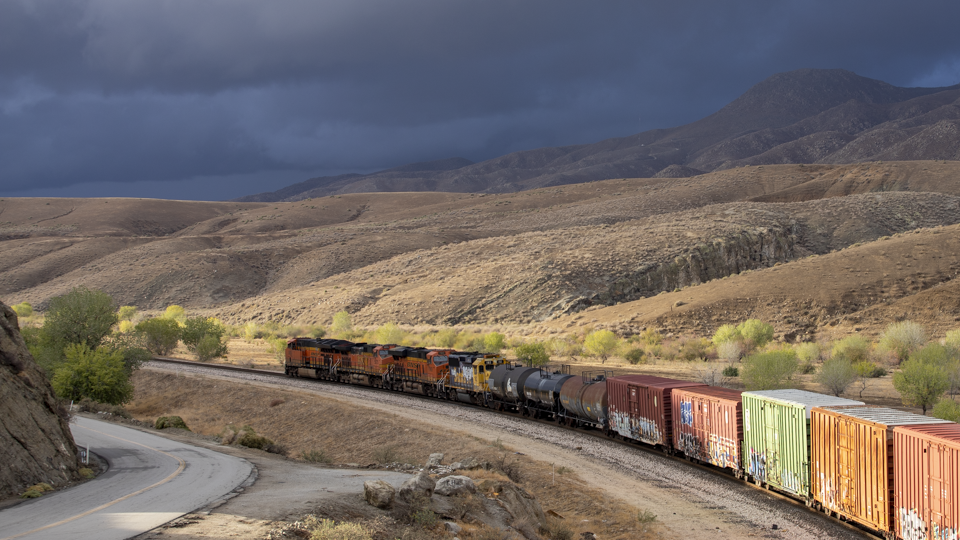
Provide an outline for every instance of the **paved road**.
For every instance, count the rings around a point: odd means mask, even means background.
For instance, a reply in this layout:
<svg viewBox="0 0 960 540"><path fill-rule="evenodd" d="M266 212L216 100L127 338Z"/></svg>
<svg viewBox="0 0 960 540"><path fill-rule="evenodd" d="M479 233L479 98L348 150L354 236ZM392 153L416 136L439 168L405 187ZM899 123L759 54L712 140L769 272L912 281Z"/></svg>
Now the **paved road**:
<svg viewBox="0 0 960 540"><path fill-rule="evenodd" d="M250 462L210 450L185 444L114 424L78 417L70 427L79 446L86 446L109 463L109 470L95 480L0 511L0 539L58 540L85 539L120 540L134 536L209 504L229 493L249 477L253 469Z"/></svg>

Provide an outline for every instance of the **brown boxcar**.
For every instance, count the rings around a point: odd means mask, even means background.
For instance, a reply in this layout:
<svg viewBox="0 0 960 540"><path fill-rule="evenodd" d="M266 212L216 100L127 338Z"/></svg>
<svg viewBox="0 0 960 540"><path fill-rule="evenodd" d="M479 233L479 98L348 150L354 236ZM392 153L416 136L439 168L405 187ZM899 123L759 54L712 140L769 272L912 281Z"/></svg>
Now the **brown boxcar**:
<svg viewBox="0 0 960 540"><path fill-rule="evenodd" d="M723 468L731 468L739 478L742 469L742 461L740 453L740 442L743 438L742 401L742 391L718 387L707 386L699 387L675 388L671 394L673 415L673 444L676 449L688 457Z"/></svg>
<svg viewBox="0 0 960 540"><path fill-rule="evenodd" d="M608 378L609 414L611 428L624 437L654 445L662 445L672 450L673 426L671 393L675 388L706 387L703 383L684 381L660 377L643 375L626 375Z"/></svg>
<svg viewBox="0 0 960 540"><path fill-rule="evenodd" d="M960 530L960 425L952 423L894 427L894 475L895 479L894 508L897 537L905 539L956 539Z"/></svg>
<svg viewBox="0 0 960 540"><path fill-rule="evenodd" d="M811 484L814 499L826 510L879 531L890 533L894 528L894 480L893 473L894 463L893 430L895 426L934 424L947 421L882 407L814 407L811 412Z"/></svg>

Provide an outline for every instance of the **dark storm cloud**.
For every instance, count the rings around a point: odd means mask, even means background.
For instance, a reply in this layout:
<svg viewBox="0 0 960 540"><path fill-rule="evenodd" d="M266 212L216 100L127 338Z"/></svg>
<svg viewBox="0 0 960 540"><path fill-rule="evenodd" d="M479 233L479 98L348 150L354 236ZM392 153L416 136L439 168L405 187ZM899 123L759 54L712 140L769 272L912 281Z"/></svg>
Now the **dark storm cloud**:
<svg viewBox="0 0 960 540"><path fill-rule="evenodd" d="M421 160L459 156L480 160L522 149L589 142L689 122L712 113L756 83L777 72L806 67L844 68L900 86L936 86L960 83L960 38L954 28L960 5L942 1L760 1L588 2L545 0L467 2L447 0L219 1L14 0L0 3L0 195L78 193L88 186L94 195L109 195L111 182L154 187L168 181L172 198L203 198L212 192L225 198L282 187L298 176L374 170Z"/></svg>

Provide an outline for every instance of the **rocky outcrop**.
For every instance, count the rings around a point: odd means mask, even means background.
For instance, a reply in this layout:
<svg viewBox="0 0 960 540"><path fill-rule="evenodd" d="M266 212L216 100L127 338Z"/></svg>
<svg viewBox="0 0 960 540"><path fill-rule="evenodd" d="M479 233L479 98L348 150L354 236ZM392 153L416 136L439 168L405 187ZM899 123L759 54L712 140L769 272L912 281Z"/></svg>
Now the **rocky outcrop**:
<svg viewBox="0 0 960 540"><path fill-rule="evenodd" d="M440 479L436 484L435 493L444 496L454 496L470 494L476 492L476 487L472 479L466 476L452 475Z"/></svg>
<svg viewBox="0 0 960 540"><path fill-rule="evenodd" d="M17 316L8 306L0 303L0 446L3 450L3 465L0 469L0 497L17 494L28 486L41 482L56 486L78 478L79 465L76 448L66 418L46 378L31 356L20 334Z"/></svg>

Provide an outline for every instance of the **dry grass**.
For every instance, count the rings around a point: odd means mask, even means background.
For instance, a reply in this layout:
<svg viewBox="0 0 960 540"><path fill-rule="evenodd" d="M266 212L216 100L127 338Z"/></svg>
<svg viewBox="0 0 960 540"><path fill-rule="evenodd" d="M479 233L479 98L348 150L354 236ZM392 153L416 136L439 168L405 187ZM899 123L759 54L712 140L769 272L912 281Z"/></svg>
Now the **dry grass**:
<svg viewBox="0 0 960 540"><path fill-rule="evenodd" d="M544 509L559 513L574 532L593 532L602 538L627 540L655 536L658 525L638 522L637 514L645 510L631 507L609 494L585 487L574 471L554 476L552 465L517 455L497 441L482 440L465 433L423 424L414 425L391 414L355 406L333 399L291 390L279 390L251 384L199 377L185 377L163 372L141 370L135 374L136 399L126 408L136 419L150 421L161 415L179 415L197 433L217 436L227 424L248 425L288 449L289 457L322 452L325 459L336 463L374 463L376 453L390 447L395 448L404 462L423 464L431 453L443 452L449 462L472 456L481 462L514 464L521 472L521 486L539 499ZM466 473L477 480L506 481L503 472L479 470ZM284 402L270 407L277 399Z"/></svg>

